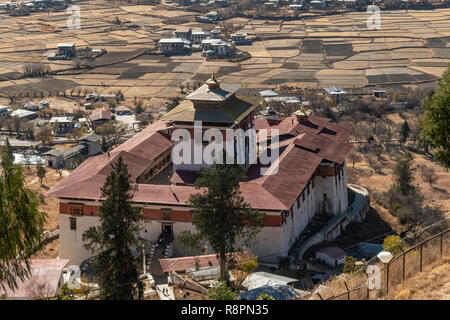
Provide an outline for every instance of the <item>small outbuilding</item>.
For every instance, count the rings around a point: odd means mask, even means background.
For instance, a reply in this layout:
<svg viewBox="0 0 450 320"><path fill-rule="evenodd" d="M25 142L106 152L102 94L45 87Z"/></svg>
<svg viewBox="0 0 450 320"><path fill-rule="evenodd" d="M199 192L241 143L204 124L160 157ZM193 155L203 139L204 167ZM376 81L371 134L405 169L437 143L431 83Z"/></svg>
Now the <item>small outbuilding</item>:
<svg viewBox="0 0 450 320"><path fill-rule="evenodd" d="M330 266L335 267L339 265L344 263L347 253L343 250L338 247L334 246L332 247L327 247L320 249L316 251L316 259L322 261Z"/></svg>

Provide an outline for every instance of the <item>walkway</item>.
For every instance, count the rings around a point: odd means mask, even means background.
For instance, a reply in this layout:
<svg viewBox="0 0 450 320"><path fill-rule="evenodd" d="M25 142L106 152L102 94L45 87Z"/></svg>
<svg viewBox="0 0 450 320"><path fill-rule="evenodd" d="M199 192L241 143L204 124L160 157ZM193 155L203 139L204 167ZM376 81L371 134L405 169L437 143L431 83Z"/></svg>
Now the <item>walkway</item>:
<svg viewBox="0 0 450 320"><path fill-rule="evenodd" d="M362 187L352 184L348 184L348 188L355 193L355 197L353 203L349 204L349 209L342 214L334 217L328 221L328 222L321 230L310 237L299 246L295 255L296 262L302 258L307 249L316 244L326 240L332 240L329 235L333 236L334 230L340 223L345 221L345 227L349 222L360 219L360 214L362 210L366 210L368 201L368 191ZM337 234L334 238L338 236Z"/></svg>
<svg viewBox="0 0 450 320"><path fill-rule="evenodd" d="M156 285L156 291L158 296L160 300L175 300L174 292L173 290L173 286L169 287L168 284L162 284L160 285Z"/></svg>

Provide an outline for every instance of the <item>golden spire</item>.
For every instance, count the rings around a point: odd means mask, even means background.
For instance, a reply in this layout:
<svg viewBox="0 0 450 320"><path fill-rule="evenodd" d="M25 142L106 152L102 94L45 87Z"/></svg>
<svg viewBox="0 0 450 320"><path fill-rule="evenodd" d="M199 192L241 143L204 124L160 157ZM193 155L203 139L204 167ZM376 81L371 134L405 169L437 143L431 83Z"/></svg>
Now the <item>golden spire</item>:
<svg viewBox="0 0 450 320"><path fill-rule="evenodd" d="M209 90L213 90L218 89L220 88L220 84L216 78L214 70L214 68L212 74L211 78L206 81L207 86L208 84Z"/></svg>

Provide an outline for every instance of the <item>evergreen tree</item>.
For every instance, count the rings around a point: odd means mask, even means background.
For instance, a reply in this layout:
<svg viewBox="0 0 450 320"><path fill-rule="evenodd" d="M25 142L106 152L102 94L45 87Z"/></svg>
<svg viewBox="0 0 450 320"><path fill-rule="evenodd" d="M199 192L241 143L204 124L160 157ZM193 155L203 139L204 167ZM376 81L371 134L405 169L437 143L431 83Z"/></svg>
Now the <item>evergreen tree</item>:
<svg viewBox="0 0 450 320"><path fill-rule="evenodd" d="M408 137L411 130L410 129L408 124L406 120L405 120L401 127L400 132L399 139L401 144L403 145L406 141Z"/></svg>
<svg viewBox="0 0 450 320"><path fill-rule="evenodd" d="M142 230L141 217L138 209L132 206L131 202L133 189L126 164L120 156L116 163L112 165L112 170L107 177L104 185L101 190L104 200L100 208L100 226L89 228L83 235L84 247L92 252L95 256L93 264L93 269L99 277L100 297L105 300L133 300L137 294L142 297L143 285L139 278L138 268L139 264L138 259L132 254L132 249L140 250L144 241L140 235Z"/></svg>
<svg viewBox="0 0 450 320"><path fill-rule="evenodd" d="M446 169L450 169L450 64L449 67L443 75L441 80L439 82L438 89L431 98L424 101L424 113L422 118L419 123L421 131L420 132L421 137L431 146L434 148L433 153L436 158Z"/></svg>
<svg viewBox="0 0 450 320"><path fill-rule="evenodd" d="M14 157L11 144L10 143L8 138L7 137L5 141L5 145L4 150L5 148L5 154L8 155L11 160L14 161Z"/></svg>
<svg viewBox="0 0 450 320"><path fill-rule="evenodd" d="M204 192L190 196L190 203L194 210L192 218L192 223L200 235L207 240L218 256L220 267L220 279L228 282L228 266L232 259L228 254L239 250L238 243L244 246L248 246L251 242L258 231L264 224L264 214L251 208L249 204L245 203L239 189L239 180L244 176L244 168L237 164L216 164L200 171L200 175L195 184L196 189L204 188Z"/></svg>
<svg viewBox="0 0 450 320"><path fill-rule="evenodd" d="M413 160L412 156L409 152L405 157L398 159L394 168L394 179L393 189L405 195L411 194L415 192L417 188L413 184L414 176L413 178L414 169L412 168L412 164Z"/></svg>
<svg viewBox="0 0 450 320"><path fill-rule="evenodd" d="M45 167L39 162L38 161L37 170L37 175L40 181L40 185L42 186L43 178L45 177L46 173Z"/></svg>
<svg viewBox="0 0 450 320"><path fill-rule="evenodd" d="M13 289L17 288L17 280L23 281L30 276L30 271L31 255L42 249L42 234L46 215L38 210L39 200L37 194L31 190L27 188L25 182L21 167L13 164L12 159L5 153L1 154L0 173L0 287L4 290L8 287Z"/></svg>

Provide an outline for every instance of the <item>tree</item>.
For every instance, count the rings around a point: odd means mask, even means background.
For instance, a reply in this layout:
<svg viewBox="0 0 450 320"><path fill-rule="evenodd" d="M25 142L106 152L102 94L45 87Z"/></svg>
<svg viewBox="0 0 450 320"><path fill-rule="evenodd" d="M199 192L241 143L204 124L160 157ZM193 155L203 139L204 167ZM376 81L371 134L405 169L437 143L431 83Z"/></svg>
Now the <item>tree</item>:
<svg viewBox="0 0 450 320"><path fill-rule="evenodd" d="M402 240L400 236L396 235L391 235L386 237L383 241L383 242L382 246L384 250L388 251L394 255L394 256L402 252L407 248L402 244Z"/></svg>
<svg viewBox="0 0 450 320"><path fill-rule="evenodd" d="M42 186L43 178L45 177L46 173L45 167L39 162L38 161L37 170L37 175L40 181L40 185Z"/></svg>
<svg viewBox="0 0 450 320"><path fill-rule="evenodd" d="M349 156L349 157L352 162L352 168L354 168L356 162L358 162L362 160L361 156L357 153L354 151L352 151Z"/></svg>
<svg viewBox="0 0 450 320"><path fill-rule="evenodd" d="M112 165L112 170L108 176L101 190L104 200L100 207L100 225L96 227L90 227L83 235L84 247L95 255L93 269L99 277L100 297L105 300L133 300L137 294L142 297L143 286L138 274L139 260L133 256L132 249L139 250L145 242L140 235L142 231L142 218L138 209L132 206L132 194L135 190L132 186L126 163L120 156L116 163Z"/></svg>
<svg viewBox="0 0 450 320"><path fill-rule="evenodd" d="M408 137L411 130L410 129L407 121L405 120L401 127L399 135L399 140L402 145L405 143Z"/></svg>
<svg viewBox="0 0 450 320"><path fill-rule="evenodd" d="M10 143L8 138L6 138L5 142L5 146L4 148L5 152L9 157L12 161L14 161L14 157L11 144Z"/></svg>
<svg viewBox="0 0 450 320"><path fill-rule="evenodd" d="M192 233L189 231L184 231L175 239L175 243L177 247L178 247L182 250L184 255L189 256L197 255L201 254L202 250L204 246L201 234L197 233Z"/></svg>
<svg viewBox="0 0 450 320"><path fill-rule="evenodd" d="M206 239L217 254L220 265L220 280L228 280L228 264L232 258L229 254L238 250L238 243L248 247L257 233L264 223L264 214L251 208L249 204L245 203L239 189L239 180L244 176L244 168L237 164L214 164L213 166L200 170L200 175L195 184L196 189L204 188L204 192L192 195L190 198L190 204L194 211L192 217L192 223L202 238Z"/></svg>
<svg viewBox="0 0 450 320"><path fill-rule="evenodd" d="M422 172L422 176L425 181L429 183L430 186L432 186L432 184L436 179L435 169L432 167L425 167L427 168L423 168Z"/></svg>
<svg viewBox="0 0 450 320"><path fill-rule="evenodd" d="M233 288L229 287L225 281L223 281L211 288L210 287L209 293L210 291L209 298L211 300L236 300L236 293L231 289Z"/></svg>
<svg viewBox="0 0 450 320"><path fill-rule="evenodd" d="M42 239L41 235L44 230L45 214L39 211L39 199L36 193L26 187L25 180L20 166L14 165L7 153L2 153L0 167L0 228L1 232L0 241L0 287L4 290L8 287L13 289L17 288L17 280L23 281L30 276L31 259L31 255L39 251L42 247Z"/></svg>
<svg viewBox="0 0 450 320"><path fill-rule="evenodd" d="M179 97L168 98L170 100L165 103L166 109L168 112L173 109L177 106L178 106L181 100ZM181 84L180 85L181 87Z"/></svg>
<svg viewBox="0 0 450 320"><path fill-rule="evenodd" d="M438 85L438 89L434 94L431 99L425 99L423 104L424 110L423 117L419 120L420 132L420 136L430 145L434 148L434 156L446 169L450 169L450 64L448 68L444 73Z"/></svg>
<svg viewBox="0 0 450 320"><path fill-rule="evenodd" d="M246 278L255 271L258 267L257 257L255 256L248 255L248 257L246 257L244 261L237 263L234 274L235 282L235 284L238 288Z"/></svg>
<svg viewBox="0 0 450 320"><path fill-rule="evenodd" d="M53 134L51 129L50 126L47 125L43 127L35 134L35 139L42 142L43 144L44 145L53 143L52 142Z"/></svg>
<svg viewBox="0 0 450 320"><path fill-rule="evenodd" d="M343 268L343 272L348 273L352 273L356 271L357 270L356 265L356 258L355 258L351 256L346 256L345 259Z"/></svg>
<svg viewBox="0 0 450 320"><path fill-rule="evenodd" d="M415 170L412 167L413 160L412 156L409 152L406 156L397 160L393 171L394 177L394 183L392 187L394 190L406 195L416 192L416 188L413 184L414 177L413 174Z"/></svg>

